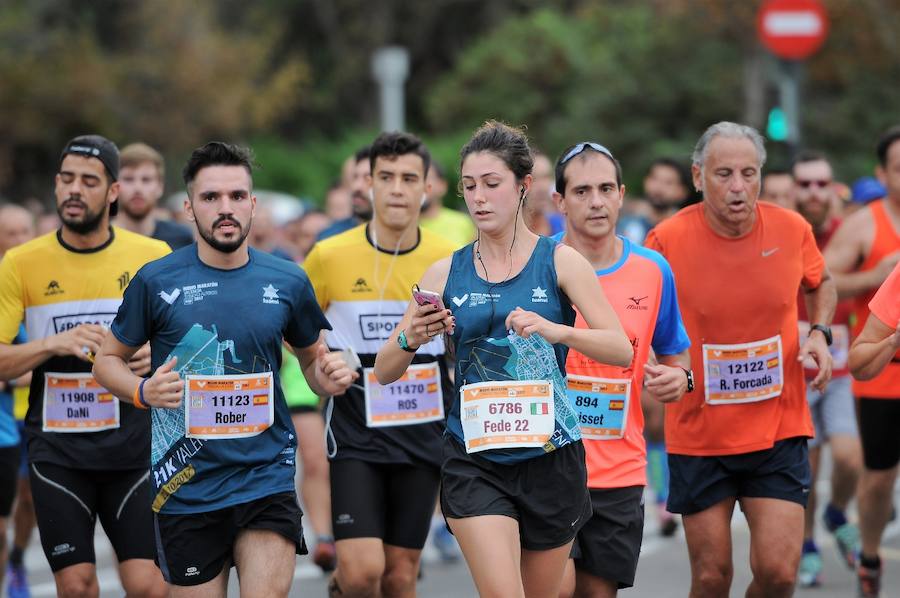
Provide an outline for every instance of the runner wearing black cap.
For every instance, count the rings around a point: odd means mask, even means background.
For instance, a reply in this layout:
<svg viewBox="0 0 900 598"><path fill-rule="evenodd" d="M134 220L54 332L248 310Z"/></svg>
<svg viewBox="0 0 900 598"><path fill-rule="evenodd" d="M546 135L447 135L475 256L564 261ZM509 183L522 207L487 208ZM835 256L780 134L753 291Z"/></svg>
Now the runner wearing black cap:
<svg viewBox="0 0 900 598"><path fill-rule="evenodd" d="M94 529L98 517L119 559L119 575L128 596L164 596L169 591L152 559L155 555L149 477L150 422L148 414L116 400L91 377L91 361L103 340L131 278L143 264L169 253L166 244L108 225L117 200L119 157L115 143L94 134L73 138L63 150L54 186L61 228L8 251L0 263L0 379L11 379L34 369L25 424L33 498L42 544L61 596L96 596L98 592L94 548ZM145 348L129 363L133 371L144 374L149 368L149 349ZM24 320L29 343L11 345Z"/></svg>

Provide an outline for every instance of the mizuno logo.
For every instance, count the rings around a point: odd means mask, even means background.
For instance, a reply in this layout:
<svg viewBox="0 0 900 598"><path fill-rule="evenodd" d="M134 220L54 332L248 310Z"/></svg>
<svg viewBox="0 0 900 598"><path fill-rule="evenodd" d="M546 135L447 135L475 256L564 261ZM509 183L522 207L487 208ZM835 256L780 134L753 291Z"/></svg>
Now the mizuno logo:
<svg viewBox="0 0 900 598"><path fill-rule="evenodd" d="M160 291L159 297L163 299L167 304L172 305L176 299L181 295L181 289L176 287L171 293L167 293L164 291Z"/></svg>
<svg viewBox="0 0 900 598"><path fill-rule="evenodd" d="M641 302L648 298L648 296L644 296L642 297L628 297L631 303L626 305L624 309L631 310L648 311L649 307L645 305L641 305Z"/></svg>

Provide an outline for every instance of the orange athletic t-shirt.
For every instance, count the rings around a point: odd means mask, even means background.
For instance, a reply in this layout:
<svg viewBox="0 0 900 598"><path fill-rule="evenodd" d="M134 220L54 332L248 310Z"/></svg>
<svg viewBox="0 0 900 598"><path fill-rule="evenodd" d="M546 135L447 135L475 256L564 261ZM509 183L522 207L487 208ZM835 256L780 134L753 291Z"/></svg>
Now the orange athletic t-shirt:
<svg viewBox="0 0 900 598"><path fill-rule="evenodd" d="M875 225L874 239L868 255L860 266L858 271L866 271L872 269L886 256L900 250L900 231L895 231L885 207L885 199L871 202L866 208L871 210ZM871 380L863 381L853 380L853 392L855 397L894 399L900 399L900 351L898 351L892 360L880 374ZM869 304L875 294L874 289L855 298L855 321L854 336L859 335L869 315Z"/></svg>
<svg viewBox="0 0 900 598"><path fill-rule="evenodd" d="M646 446L643 434L644 422L640 400L645 367L651 346L658 355L676 355L688 349L690 342L680 316L673 274L666 260L656 252L633 244L627 238L619 237L623 243L623 254L614 266L596 272L604 293L612 306L634 348L634 359L628 368L601 364L572 349L568 353L566 364L567 375L631 381L627 409L622 405L625 416L622 438L584 439L589 488L620 488L646 485ZM575 327L588 328L581 314L577 312ZM583 415L576 403L580 419Z"/></svg>
<svg viewBox="0 0 900 598"><path fill-rule="evenodd" d="M876 316L883 323L892 328L896 329L900 322L900 264L898 264L876 293L869 303L870 312Z"/></svg>
<svg viewBox="0 0 900 598"><path fill-rule="evenodd" d="M819 287L824 271L824 262L809 224L797 214L772 204L757 202L756 221L750 232L738 238L724 237L714 232L707 223L702 203L686 208L651 231L645 245L661 253L669 261L678 284L678 299L691 343L691 357L696 389L675 403L667 404L665 426L667 449L670 453L700 456L741 454L771 448L777 440L793 437L812 437L814 433L806 398L803 369L799 361L797 295L801 284L809 288ZM731 404L712 404L705 401L704 345L736 345L761 341L778 336L781 341L781 359L771 359L768 364L782 367L782 387L779 395L766 400Z"/></svg>
<svg viewBox="0 0 900 598"><path fill-rule="evenodd" d="M833 359L832 370L832 379L850 375L848 360L849 355L851 319L854 305L852 299L838 300L831 324L833 343L830 348ZM840 218L834 218L829 221L826 229L820 234L814 234L820 251L824 250L827 244L839 227L842 221ZM801 344L805 339L804 332L808 333L811 324L806 313L805 292L801 289L798 295L798 315L801 325ZM811 359L806 362L805 375L807 382L813 380L818 373L818 366L812 367L814 363Z"/></svg>

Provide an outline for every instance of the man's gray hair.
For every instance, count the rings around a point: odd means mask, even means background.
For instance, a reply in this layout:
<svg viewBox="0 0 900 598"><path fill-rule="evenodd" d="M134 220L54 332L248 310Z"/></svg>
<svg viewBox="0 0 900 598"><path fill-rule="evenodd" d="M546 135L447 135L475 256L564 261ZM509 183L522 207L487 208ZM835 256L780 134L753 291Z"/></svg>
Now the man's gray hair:
<svg viewBox="0 0 900 598"><path fill-rule="evenodd" d="M745 138L751 141L755 147L759 161L759 166L761 170L767 157L763 138L755 128L745 125L728 121L722 121L708 127L696 144L692 157L692 163L702 170L708 153L708 147L713 138L720 136L730 138Z"/></svg>

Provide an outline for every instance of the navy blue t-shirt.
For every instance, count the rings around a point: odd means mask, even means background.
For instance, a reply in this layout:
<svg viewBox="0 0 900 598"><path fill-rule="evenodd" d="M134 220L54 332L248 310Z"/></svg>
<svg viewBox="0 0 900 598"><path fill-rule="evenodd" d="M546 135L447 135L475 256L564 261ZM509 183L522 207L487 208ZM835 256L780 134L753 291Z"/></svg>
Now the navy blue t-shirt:
<svg viewBox="0 0 900 598"><path fill-rule="evenodd" d="M279 381L282 338L294 347L307 347L317 342L322 329L331 329L318 305L306 274L295 264L250 248L248 264L234 270L220 270L204 264L199 258L194 244L144 266L129 284L111 330L119 341L134 348L150 340L153 370L174 357L179 358L175 370L182 374L222 375L273 372L275 390L274 423L267 430L248 438L206 440L186 437L184 403L177 409L152 408L152 478L155 490L154 511L170 514L185 514L212 511L294 489L296 437Z"/></svg>

